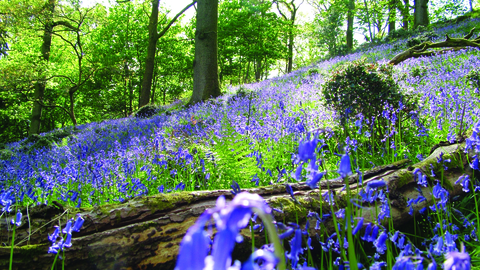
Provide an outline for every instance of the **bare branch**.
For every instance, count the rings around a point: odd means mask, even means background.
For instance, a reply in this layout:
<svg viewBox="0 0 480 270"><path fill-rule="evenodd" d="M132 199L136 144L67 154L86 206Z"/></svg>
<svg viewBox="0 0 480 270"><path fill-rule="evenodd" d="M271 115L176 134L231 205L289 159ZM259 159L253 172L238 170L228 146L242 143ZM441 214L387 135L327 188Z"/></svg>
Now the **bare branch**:
<svg viewBox="0 0 480 270"><path fill-rule="evenodd" d="M179 17L187 10L197 2L196 0L194 1L188 5L177 14L163 30L159 33L158 33L156 38L157 40L163 36L175 22L178 18Z"/></svg>

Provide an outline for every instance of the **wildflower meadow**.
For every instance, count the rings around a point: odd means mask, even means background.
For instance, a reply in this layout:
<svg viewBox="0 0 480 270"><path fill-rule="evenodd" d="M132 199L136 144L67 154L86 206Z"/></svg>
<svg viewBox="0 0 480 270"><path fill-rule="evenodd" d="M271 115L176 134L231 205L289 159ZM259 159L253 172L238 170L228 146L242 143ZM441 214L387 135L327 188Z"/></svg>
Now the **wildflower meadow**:
<svg viewBox="0 0 480 270"><path fill-rule="evenodd" d="M43 134L35 140L29 138L6 145L0 160L0 203L2 207L2 243L10 251L9 261L1 267L15 269L13 248L25 243L14 236L17 229L30 227L29 209L46 205L60 205L70 210L58 222L47 224L51 269L59 269L68 259L64 252L75 245L75 233L81 232L85 217L76 214L99 206L121 204L139 197L207 190L231 190L235 197L230 202L220 195L214 207L206 210L187 231L180 245L175 269L374 269L435 269L456 270L480 269L480 243L478 156L480 152L480 48L468 48L431 56L411 59L392 67L390 73L402 97L394 103L380 103L380 114L365 115L362 111L369 104L358 104L355 110L338 111L325 102L323 88L344 65L358 61L373 64L379 70L396 54L406 49L406 39L396 41L320 62L289 74L260 82L228 88L223 96L187 107L180 100L164 107L151 118L130 117L87 124ZM462 187L462 194L453 198L449 195L452 189L443 182L457 161L441 154L428 170L417 168L411 172L415 178L416 198L403 202L411 215L409 231L396 227L392 220L389 184L381 177L365 184L360 181L366 171L405 160L418 164L432 154L434 145L458 144L464 153L470 153L469 169L462 172L454 185ZM268 205L260 195L247 192L251 188L280 184L295 205L302 205L293 188L294 184L305 185L318 193L318 199L326 206L307 213L298 212L294 221L275 220L274 213L284 211ZM461 37L480 24L479 18L433 29L440 37ZM245 261L233 260L232 253L236 244L242 242L241 231L253 234L251 256ZM319 187L323 181L338 181L347 200L337 201L339 196L327 188ZM40 145L41 138L66 132L51 145ZM367 206L377 209L370 220L363 218L362 213ZM356 187L352 189L346 180L354 174L360 177ZM255 237L262 237L265 244L254 241ZM427 200L432 203L419 208Z"/></svg>

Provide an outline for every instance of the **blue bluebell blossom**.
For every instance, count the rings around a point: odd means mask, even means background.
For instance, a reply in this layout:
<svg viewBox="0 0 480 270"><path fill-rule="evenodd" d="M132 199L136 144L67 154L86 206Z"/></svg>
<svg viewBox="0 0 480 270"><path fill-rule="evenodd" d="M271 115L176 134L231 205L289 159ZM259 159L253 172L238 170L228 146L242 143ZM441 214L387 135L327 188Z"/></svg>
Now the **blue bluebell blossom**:
<svg viewBox="0 0 480 270"><path fill-rule="evenodd" d="M342 155L339 166L338 172L342 178L344 178L352 174L352 170L350 160L350 158L348 154L343 154L345 155Z"/></svg>
<svg viewBox="0 0 480 270"><path fill-rule="evenodd" d="M444 263L444 270L469 270L471 269L471 265L470 258L469 254L465 252L462 249L462 252L452 251L454 252L448 252L446 255L446 259Z"/></svg>
<svg viewBox="0 0 480 270"><path fill-rule="evenodd" d="M316 188L319 181L321 180L325 173L321 172L313 172L309 178L306 182L306 183L311 189L315 189Z"/></svg>
<svg viewBox="0 0 480 270"><path fill-rule="evenodd" d="M386 186L386 184L384 180L372 180L374 181L370 181L367 183L367 187L371 189L375 189L380 188Z"/></svg>
<svg viewBox="0 0 480 270"><path fill-rule="evenodd" d="M279 261L279 259L275 257L275 256L272 251L262 249L258 249L252 253L249 259L242 264L241 269L242 270L273 270Z"/></svg>
<svg viewBox="0 0 480 270"><path fill-rule="evenodd" d="M13 219L12 218L11 223L16 225L18 227L21 225L22 221L22 214L20 210L18 210L16 215L15 219Z"/></svg>
<svg viewBox="0 0 480 270"><path fill-rule="evenodd" d="M386 245L386 241L388 238L387 232L383 231L382 232L374 242L374 246L376 247L376 251L380 254L384 254L385 250L387 249Z"/></svg>

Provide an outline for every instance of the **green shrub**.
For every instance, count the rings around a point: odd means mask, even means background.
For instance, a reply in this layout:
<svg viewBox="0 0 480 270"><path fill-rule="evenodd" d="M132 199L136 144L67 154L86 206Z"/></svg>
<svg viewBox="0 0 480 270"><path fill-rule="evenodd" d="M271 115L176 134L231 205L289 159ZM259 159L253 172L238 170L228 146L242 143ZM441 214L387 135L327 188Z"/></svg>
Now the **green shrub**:
<svg viewBox="0 0 480 270"><path fill-rule="evenodd" d="M336 110L340 116L341 125L344 125L349 118L354 116L359 113L362 113L364 117L369 118L381 115L385 102L397 108L399 101L403 98L398 85L393 79L391 66L380 66L376 64L366 63L365 60L359 60L344 65L337 68L323 86L322 90L326 106Z"/></svg>
<svg viewBox="0 0 480 270"><path fill-rule="evenodd" d="M143 119L151 117L156 114L160 111L160 108L152 104L148 104L144 106L138 109L139 110L135 113L135 117Z"/></svg>
<svg viewBox="0 0 480 270"><path fill-rule="evenodd" d="M466 75L466 78L469 80L473 87L478 89L479 91L480 89L480 68L476 68L472 70Z"/></svg>

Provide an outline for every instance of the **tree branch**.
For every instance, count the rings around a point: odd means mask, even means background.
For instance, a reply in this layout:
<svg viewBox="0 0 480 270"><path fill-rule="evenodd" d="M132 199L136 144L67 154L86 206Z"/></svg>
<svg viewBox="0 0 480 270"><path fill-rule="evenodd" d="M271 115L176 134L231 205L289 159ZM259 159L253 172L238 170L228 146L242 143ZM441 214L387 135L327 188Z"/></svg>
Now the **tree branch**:
<svg viewBox="0 0 480 270"><path fill-rule="evenodd" d="M194 1L188 5L175 16L170 22L161 32L157 34L156 38L157 40L163 36L175 22L178 18L179 17L187 10L197 2L196 0Z"/></svg>
<svg viewBox="0 0 480 270"><path fill-rule="evenodd" d="M450 38L447 34L445 41L433 43L429 41L423 43L412 47L398 54L393 58L389 62L389 64L396 65L410 58L416 58L424 56L430 56L447 52L452 51L456 51L462 49L466 47L473 47L480 48L480 36L473 40L469 40L473 35L476 28L474 28L463 38ZM451 48L438 51L426 51L432 48Z"/></svg>

